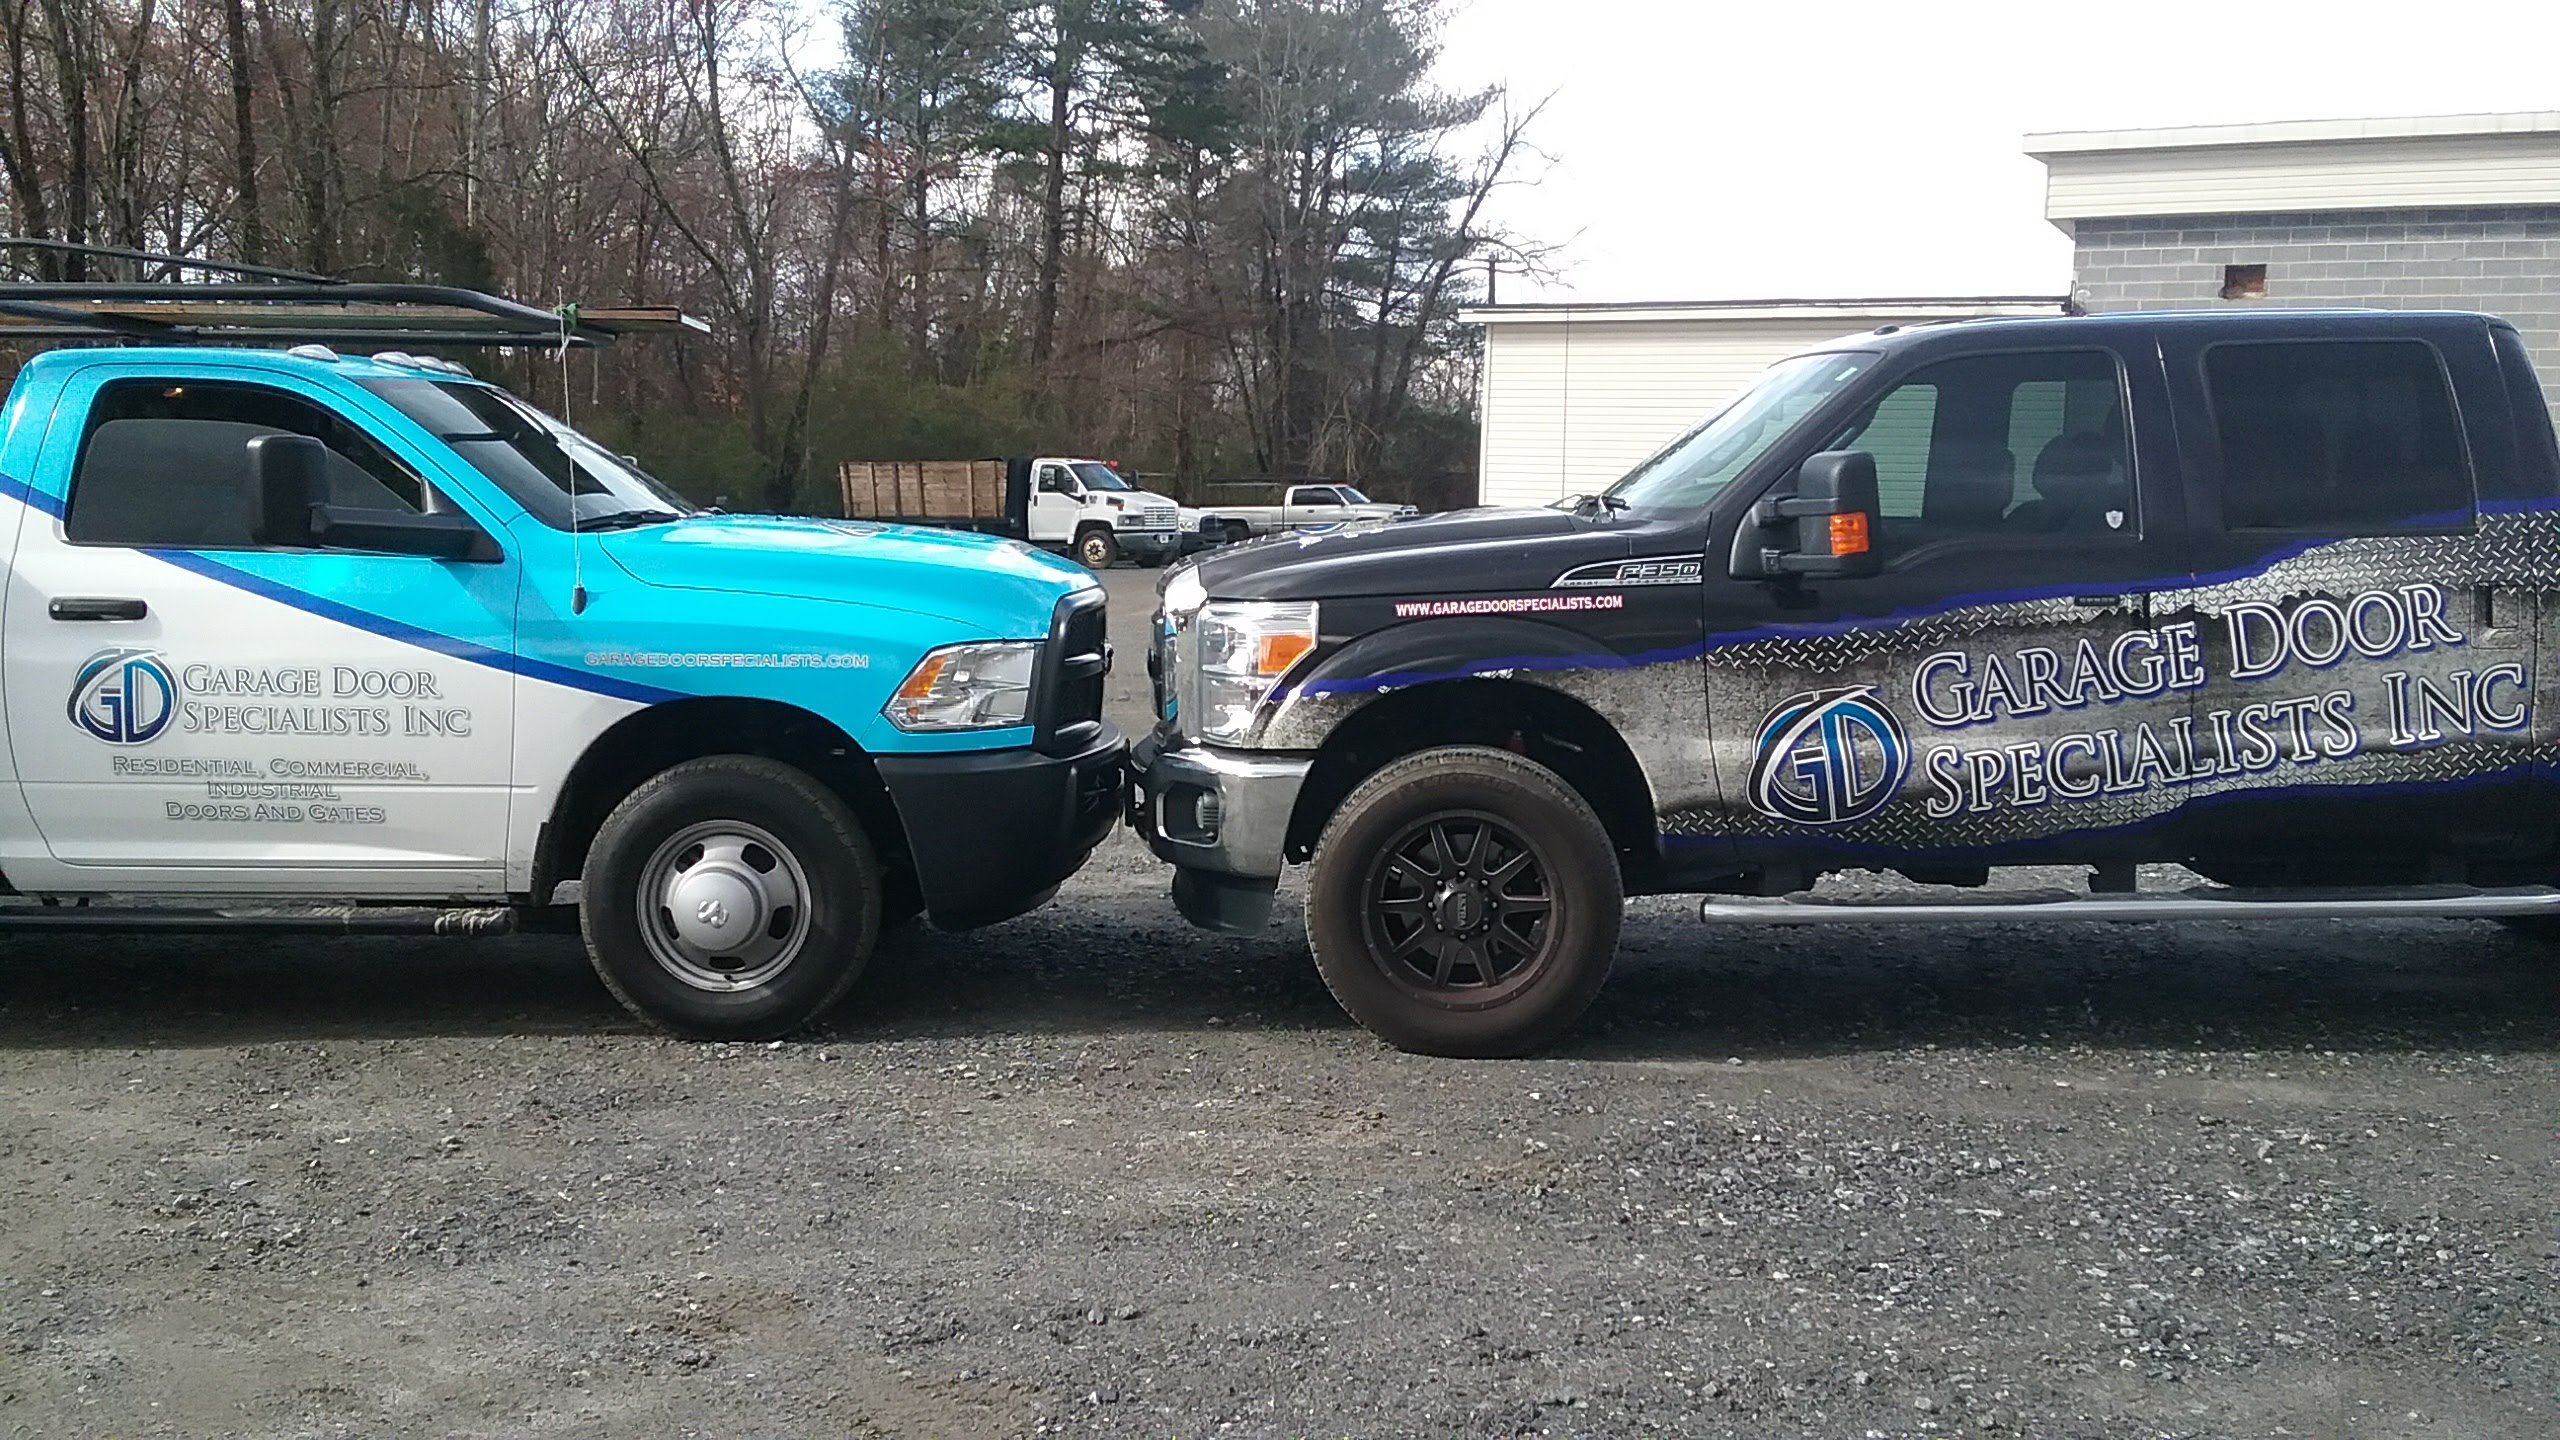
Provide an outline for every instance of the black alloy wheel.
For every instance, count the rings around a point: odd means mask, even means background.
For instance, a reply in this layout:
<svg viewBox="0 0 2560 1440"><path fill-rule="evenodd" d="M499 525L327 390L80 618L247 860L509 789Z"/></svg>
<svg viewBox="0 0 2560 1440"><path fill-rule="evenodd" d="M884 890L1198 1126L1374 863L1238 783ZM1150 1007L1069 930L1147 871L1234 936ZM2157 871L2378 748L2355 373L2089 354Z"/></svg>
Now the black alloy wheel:
<svg viewBox="0 0 2560 1440"><path fill-rule="evenodd" d="M1573 1024L1599 992L1614 957L1623 906L1615 843L1588 803L1556 772L1507 750L1453 745L1393 760L1355 788L1331 818L1313 856L1306 905L1309 941L1321 975L1345 1010L1383 1040L1416 1053L1463 1057L1517 1055L1538 1049Z"/></svg>
<svg viewBox="0 0 2560 1440"><path fill-rule="evenodd" d="M1365 889L1364 929L1371 955L1394 983L1447 1004L1494 1004L1532 983L1555 953L1554 897L1536 849L1522 835L1492 815L1462 810L1417 820L1375 854Z"/></svg>

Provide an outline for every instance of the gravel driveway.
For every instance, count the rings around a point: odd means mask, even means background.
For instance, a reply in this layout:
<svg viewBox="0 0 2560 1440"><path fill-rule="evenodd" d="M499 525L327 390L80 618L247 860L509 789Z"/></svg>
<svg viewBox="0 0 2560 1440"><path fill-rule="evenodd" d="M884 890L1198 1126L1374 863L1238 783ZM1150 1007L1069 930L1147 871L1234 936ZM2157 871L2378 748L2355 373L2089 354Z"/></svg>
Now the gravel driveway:
<svg viewBox="0 0 2560 1440"><path fill-rule="evenodd" d="M2029 926L1903 936L1708 932L1681 901L1638 902L1610 989L1564 1048L1528 1063L1431 1062L1389 1052L1341 1017L1310 968L1293 907L1252 940L1193 933L1164 900L1165 872L1123 834L1045 910L973 935L901 934L827 1033L779 1046L687 1046L640 1033L600 991L572 940L0 942L0 1435L1287 1436L2553 1436L2560 1422L2560 960L2485 923ZM1153 571L1112 575L1123 728L1142 721L1140 646Z"/></svg>

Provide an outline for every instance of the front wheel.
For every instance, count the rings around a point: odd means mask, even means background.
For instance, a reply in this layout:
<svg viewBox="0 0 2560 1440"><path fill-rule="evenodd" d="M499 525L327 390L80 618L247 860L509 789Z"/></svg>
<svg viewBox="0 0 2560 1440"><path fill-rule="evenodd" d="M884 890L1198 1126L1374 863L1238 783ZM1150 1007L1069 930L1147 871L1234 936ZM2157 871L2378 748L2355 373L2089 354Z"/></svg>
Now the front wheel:
<svg viewBox="0 0 2560 1440"><path fill-rule="evenodd" d="M1533 1052L1580 1018L1607 978L1619 934L1623 899L1613 843L1586 801L1550 769L1505 751L1476 746L1424 750L1388 765L1355 788L1328 825L1315 852L1307 901L1308 934L1319 972L1344 1009L1374 1033L1406 1051L1453 1057L1507 1056Z"/></svg>
<svg viewBox="0 0 2560 1440"><path fill-rule="evenodd" d="M1107 529L1097 527L1086 530L1077 538L1076 557L1086 568L1097 571L1108 570L1119 558L1119 547L1115 536Z"/></svg>
<svg viewBox="0 0 2560 1440"><path fill-rule="evenodd" d="M773 1039L804 1028L841 1000L859 976L874 946L883 908L880 868L858 821L839 798L798 768L760 757L727 754L677 764L640 785L606 817L590 849L581 891L581 924L592 965L608 989L641 1020L681 1036L721 1040Z"/></svg>

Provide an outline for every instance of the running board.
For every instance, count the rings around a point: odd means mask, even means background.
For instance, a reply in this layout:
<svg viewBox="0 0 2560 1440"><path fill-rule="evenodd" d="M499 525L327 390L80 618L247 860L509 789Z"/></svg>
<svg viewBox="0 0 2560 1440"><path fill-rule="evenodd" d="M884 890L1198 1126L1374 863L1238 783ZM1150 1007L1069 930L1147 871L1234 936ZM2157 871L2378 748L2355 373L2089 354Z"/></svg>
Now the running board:
<svg viewBox="0 0 2560 1440"><path fill-rule="evenodd" d="M2489 890L2448 887L2322 891L2257 891L2202 887L2176 892L2089 895L2061 890L1978 892L1983 898L1950 901L1936 897L1839 899L1793 896L1770 900L1710 898L1701 904L1701 920L1717 924L1790 925L1841 924L1898 925L2088 921L2247 921L2402 918L2483 919L2560 914L2560 891L2547 887Z"/></svg>
<svg viewBox="0 0 2560 1440"><path fill-rule="evenodd" d="M356 906L278 908L197 909L104 905L0 905L0 931L143 932L165 934L233 933L290 933L332 936L428 935L479 936L509 934L516 929L516 913L506 908L435 909L422 907Z"/></svg>

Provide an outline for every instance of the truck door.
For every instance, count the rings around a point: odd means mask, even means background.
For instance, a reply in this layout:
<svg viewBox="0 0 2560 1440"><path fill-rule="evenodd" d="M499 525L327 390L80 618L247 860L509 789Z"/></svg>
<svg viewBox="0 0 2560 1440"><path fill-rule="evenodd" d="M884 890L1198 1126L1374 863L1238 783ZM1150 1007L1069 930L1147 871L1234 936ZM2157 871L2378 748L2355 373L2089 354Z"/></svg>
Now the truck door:
<svg viewBox="0 0 2560 1440"><path fill-rule="evenodd" d="M1844 424L1814 438L1805 453L1856 449L1874 457L1879 481L1881 574L1812 582L1735 580L1709 584L1705 681L1725 814L1743 857L1818 866L1848 862L1954 867L2029 858L2087 831L2131 829L2175 808L2187 749L2187 692L2201 682L2198 636L2153 608L2155 593L2187 577L2181 508L2159 375L2145 343L1952 355L1925 351Z"/></svg>
<svg viewBox="0 0 2560 1440"><path fill-rule="evenodd" d="M414 893L423 879L458 895L502 892L511 766L516 565L511 559L460 561L337 550L263 550L252 539L248 439L277 432L312 436L329 448L334 503L377 508L457 508L423 478L431 461L384 442L327 395L276 377L211 379L108 364L75 375L44 445L41 474L68 477L67 495L46 495L21 532L5 619L5 704L26 800L65 888L218 888L230 877L267 877L252 888L313 885L341 894Z"/></svg>
<svg viewBox="0 0 2560 1440"><path fill-rule="evenodd" d="M1033 488L1029 510L1029 538L1033 543L1063 545L1074 539L1084 500L1082 488L1067 465L1053 460L1042 460L1035 463Z"/></svg>
<svg viewBox="0 0 2560 1440"><path fill-rule="evenodd" d="M2224 772L2202 794L2189 829L2202 869L2232 883L2344 883L2465 878L2470 864L2539 847L2560 818L2536 777L2536 638L2543 535L2518 507L2482 503L2505 492L2515 429L2483 321L2402 321L2388 337L2318 317L2265 318L2245 335L2162 328L2187 469L2196 479L2199 587L2190 599L2201 628L2209 683L2196 692L2197 733Z"/></svg>
<svg viewBox="0 0 2560 1440"><path fill-rule="evenodd" d="M1300 486L1290 490L1285 511L1285 525L1296 527L1339 524L1347 518L1347 510L1338 490L1329 486Z"/></svg>

